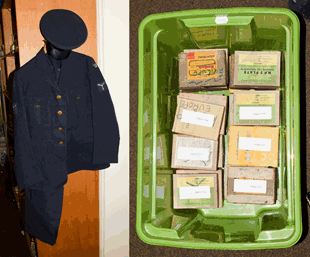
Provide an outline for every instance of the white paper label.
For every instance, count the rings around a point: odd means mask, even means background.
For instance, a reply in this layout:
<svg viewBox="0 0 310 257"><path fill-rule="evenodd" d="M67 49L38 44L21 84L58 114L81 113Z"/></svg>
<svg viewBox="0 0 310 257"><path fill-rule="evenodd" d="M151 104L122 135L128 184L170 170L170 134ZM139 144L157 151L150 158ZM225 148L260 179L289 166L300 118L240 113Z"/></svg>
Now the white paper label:
<svg viewBox="0 0 310 257"><path fill-rule="evenodd" d="M217 24L226 24L228 21L227 15L220 15L216 17L215 22Z"/></svg>
<svg viewBox="0 0 310 257"><path fill-rule="evenodd" d="M265 180L257 180L239 179L234 179L234 192L241 193L251 193L266 194L267 186L267 181Z"/></svg>
<svg viewBox="0 0 310 257"><path fill-rule="evenodd" d="M179 223L174 229L177 230L181 227L182 224Z"/></svg>
<svg viewBox="0 0 310 257"><path fill-rule="evenodd" d="M165 187L161 186L157 186L156 189L156 198L164 199L165 195ZM147 198L149 198L149 185L144 185L143 192L143 196Z"/></svg>
<svg viewBox="0 0 310 257"><path fill-rule="evenodd" d="M157 157L156 157L158 160L161 159L161 148L159 145L157 148Z"/></svg>
<svg viewBox="0 0 310 257"><path fill-rule="evenodd" d="M144 160L148 160L150 156L150 147L146 147L145 149L144 147Z"/></svg>
<svg viewBox="0 0 310 257"><path fill-rule="evenodd" d="M148 160L150 157L150 147L146 147L145 149L144 147L144 160ZM157 155L156 157L158 160L161 159L161 149L158 145L157 150Z"/></svg>
<svg viewBox="0 0 310 257"><path fill-rule="evenodd" d="M148 121L148 113L149 112L145 111L144 116L144 124L142 125L145 125Z"/></svg>
<svg viewBox="0 0 310 257"><path fill-rule="evenodd" d="M194 186L192 187L180 187L179 190L179 195L180 199L202 199L209 198L211 197L210 186Z"/></svg>
<svg viewBox="0 0 310 257"><path fill-rule="evenodd" d="M205 161L209 159L209 149L207 148L196 148L182 147L178 147L177 150L177 159L188 160L200 160Z"/></svg>
<svg viewBox="0 0 310 257"><path fill-rule="evenodd" d="M210 114L196 112L187 110L183 110L182 113L182 115L181 122L208 127L213 127L214 123L214 115Z"/></svg>
<svg viewBox="0 0 310 257"><path fill-rule="evenodd" d="M267 106L255 107L251 106L247 107L244 106L240 107L239 108L239 119L242 120L271 120L272 118L272 108L271 106Z"/></svg>
<svg viewBox="0 0 310 257"><path fill-rule="evenodd" d="M240 137L239 138L239 142L238 149L241 150L246 150L263 151L271 151L271 139L258 138Z"/></svg>
<svg viewBox="0 0 310 257"><path fill-rule="evenodd" d="M149 197L149 185L144 185L143 192L143 196L147 198Z"/></svg>
<svg viewBox="0 0 310 257"><path fill-rule="evenodd" d="M164 199L165 197L165 187L161 186L157 186L156 189L156 198Z"/></svg>

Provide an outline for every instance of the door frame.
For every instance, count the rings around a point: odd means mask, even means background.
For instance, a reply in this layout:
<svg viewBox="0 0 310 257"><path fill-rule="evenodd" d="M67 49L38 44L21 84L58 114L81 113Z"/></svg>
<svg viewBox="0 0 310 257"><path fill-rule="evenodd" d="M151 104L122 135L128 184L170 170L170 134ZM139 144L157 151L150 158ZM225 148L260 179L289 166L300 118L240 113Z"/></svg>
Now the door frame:
<svg viewBox="0 0 310 257"><path fill-rule="evenodd" d="M100 206L99 219L99 223L100 227L99 232L100 256L110 257L115 256L129 256L129 0L96 0L97 12L97 62L99 67L102 72L108 86L115 109L120 131L120 146L118 164L111 164L110 168L99 171L99 202ZM122 75L118 74L120 70L119 65L122 65ZM119 8L121 4L123 8ZM119 63L120 58L122 62Z"/></svg>

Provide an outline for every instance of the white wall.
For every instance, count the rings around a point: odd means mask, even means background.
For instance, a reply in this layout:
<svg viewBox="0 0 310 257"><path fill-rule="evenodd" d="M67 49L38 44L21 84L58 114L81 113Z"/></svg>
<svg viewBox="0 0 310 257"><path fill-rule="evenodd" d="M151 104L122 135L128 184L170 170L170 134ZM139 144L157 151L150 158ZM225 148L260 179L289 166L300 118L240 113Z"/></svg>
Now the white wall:
<svg viewBox="0 0 310 257"><path fill-rule="evenodd" d="M115 108L120 130L120 139L119 164L112 164L110 168L100 171L100 256L111 257L120 257L129 256L129 0L97 0L97 6L98 64L102 72L108 86Z"/></svg>

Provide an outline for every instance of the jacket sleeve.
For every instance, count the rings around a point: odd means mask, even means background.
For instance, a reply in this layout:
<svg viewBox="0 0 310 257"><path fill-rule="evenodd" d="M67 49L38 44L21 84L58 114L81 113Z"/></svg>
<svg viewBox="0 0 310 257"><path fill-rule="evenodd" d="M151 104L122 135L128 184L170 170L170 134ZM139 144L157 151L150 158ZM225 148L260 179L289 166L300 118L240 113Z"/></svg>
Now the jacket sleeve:
<svg viewBox="0 0 310 257"><path fill-rule="evenodd" d="M93 126L94 143L93 148L93 164L112 163L117 163L118 161L119 141L120 143L119 129L112 100L106 83L101 73L99 68L93 59L94 58L90 58L88 66L90 86L91 88L92 112Z"/></svg>
<svg viewBox="0 0 310 257"><path fill-rule="evenodd" d="M20 189L29 188L33 185L45 180L42 171L39 167L29 133L29 125L26 116L26 111L25 100L23 92L24 84L17 70L13 76L12 99L13 104L14 124L14 149L15 153L14 160L14 169L18 185Z"/></svg>

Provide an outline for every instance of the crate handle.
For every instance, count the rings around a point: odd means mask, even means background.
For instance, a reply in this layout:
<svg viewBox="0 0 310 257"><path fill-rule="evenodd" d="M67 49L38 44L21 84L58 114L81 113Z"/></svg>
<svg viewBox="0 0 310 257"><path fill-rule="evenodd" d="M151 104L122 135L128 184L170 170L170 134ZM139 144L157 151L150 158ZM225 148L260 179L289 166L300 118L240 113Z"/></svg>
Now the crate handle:
<svg viewBox="0 0 310 257"><path fill-rule="evenodd" d="M255 16L233 16L221 15L218 15L211 17L195 18L181 19L187 27L200 27L219 26L232 26L249 25L252 21L254 17Z"/></svg>

